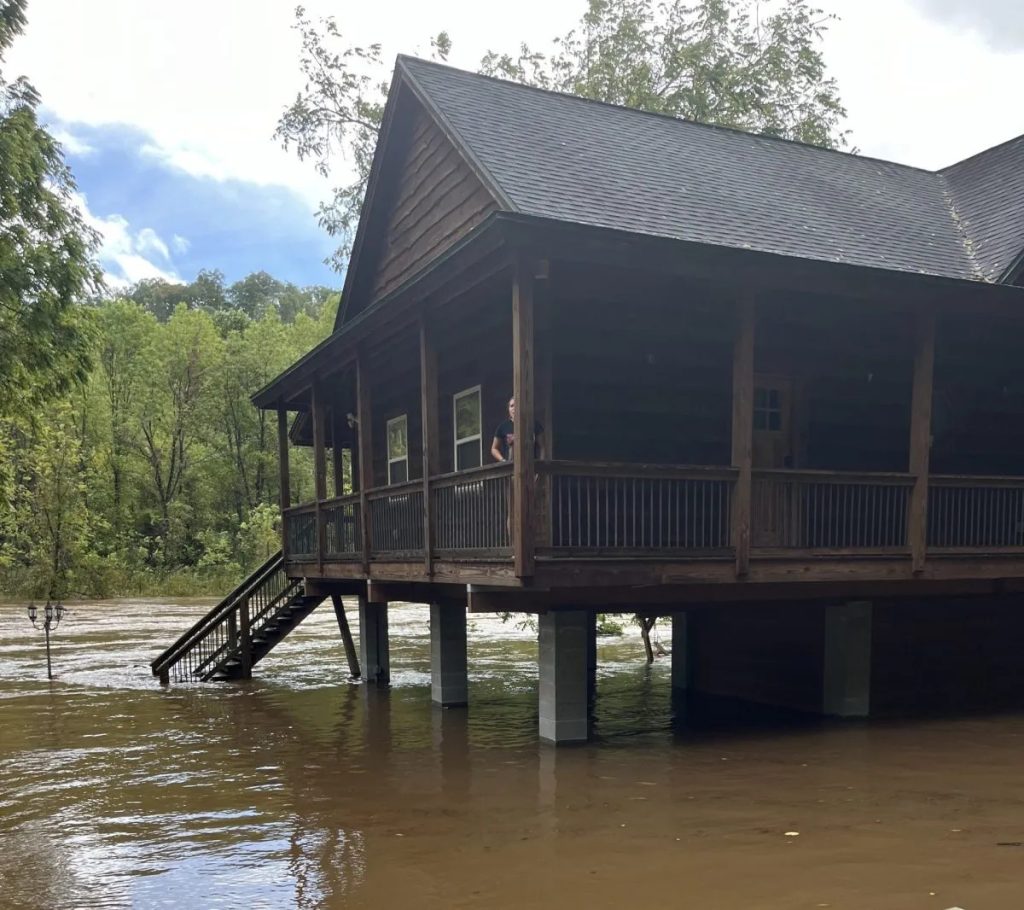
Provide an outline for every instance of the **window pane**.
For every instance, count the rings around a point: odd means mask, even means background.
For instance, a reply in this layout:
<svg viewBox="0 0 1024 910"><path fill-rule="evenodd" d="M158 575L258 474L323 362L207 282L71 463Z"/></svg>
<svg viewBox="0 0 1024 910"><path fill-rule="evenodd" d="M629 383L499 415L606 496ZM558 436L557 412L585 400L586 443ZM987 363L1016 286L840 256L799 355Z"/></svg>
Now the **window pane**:
<svg viewBox="0 0 1024 910"><path fill-rule="evenodd" d="M471 468L479 467L481 463L481 446L479 440L460 444L456 446L456 470L465 470Z"/></svg>
<svg viewBox="0 0 1024 910"><path fill-rule="evenodd" d="M779 389L770 389L768 392L768 407L774 409L779 409Z"/></svg>
<svg viewBox="0 0 1024 910"><path fill-rule="evenodd" d="M755 410L753 416L753 426L755 430L764 430L767 428L766 423L766 415L764 410Z"/></svg>
<svg viewBox="0 0 1024 910"><path fill-rule="evenodd" d="M455 415L456 437L458 439L480 435L481 431L480 398L481 393L477 392L457 398L455 402Z"/></svg>
<svg viewBox="0 0 1024 910"><path fill-rule="evenodd" d="M778 410L769 412L768 428L772 431L777 431L781 430L781 414Z"/></svg>
<svg viewBox="0 0 1024 910"><path fill-rule="evenodd" d="M762 387L757 387L754 391L754 407L763 409L766 405L766 390Z"/></svg>
<svg viewBox="0 0 1024 910"><path fill-rule="evenodd" d="M390 463L390 482L394 484L398 483L402 483L408 480L408 460L403 460Z"/></svg>
<svg viewBox="0 0 1024 910"><path fill-rule="evenodd" d="M388 434L388 459L404 458L408 456L407 428L407 420L404 416L394 421L389 422L387 430Z"/></svg>

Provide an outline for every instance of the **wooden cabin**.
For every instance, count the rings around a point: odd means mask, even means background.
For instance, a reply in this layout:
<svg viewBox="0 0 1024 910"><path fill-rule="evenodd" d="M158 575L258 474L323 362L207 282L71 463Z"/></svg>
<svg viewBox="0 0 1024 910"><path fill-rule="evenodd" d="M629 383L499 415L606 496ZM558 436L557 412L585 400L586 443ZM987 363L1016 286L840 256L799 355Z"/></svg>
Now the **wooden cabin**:
<svg viewBox="0 0 1024 910"><path fill-rule="evenodd" d="M779 703L831 705L836 713L866 713L871 641L882 627L902 636L915 624L871 615L871 604L923 604L968 596L1002 611L1024 580L1024 136L937 172L568 97L404 57L398 61L334 334L253 397L256 405L279 413L285 572L311 590L360 594L365 639L387 633L373 607L394 599L432 603L455 644L467 609L541 613L541 733L554 740L580 738L578 697L545 701L545 678L558 678L596 610L678 614L679 682L734 695L776 691ZM731 666L778 646L776 661L824 682L814 693ZM315 452L316 501L290 501L288 439ZM493 436L514 396L514 459L500 463L491 456ZM720 657L705 661L683 639L687 629ZM1011 625L1018 656L1024 623Z"/></svg>

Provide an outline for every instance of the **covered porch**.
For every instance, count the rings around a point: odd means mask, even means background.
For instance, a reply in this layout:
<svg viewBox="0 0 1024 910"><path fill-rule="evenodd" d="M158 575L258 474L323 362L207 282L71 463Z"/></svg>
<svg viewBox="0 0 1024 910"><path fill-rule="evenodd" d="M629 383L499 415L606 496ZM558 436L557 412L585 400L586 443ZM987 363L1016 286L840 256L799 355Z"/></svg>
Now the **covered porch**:
<svg viewBox="0 0 1024 910"><path fill-rule="evenodd" d="M292 505L289 492L287 443L281 448L283 541L289 575L323 579L365 579L372 582L472 586L482 609L504 588L564 600L566 589L634 590L630 604L726 584L747 599L762 585L806 583L943 584L949 592L1024 578L1024 476L1017 466L1024 415L1024 370L1017 355L1024 324L1007 301L1013 290L730 251L681 257L614 238L547 237L544 244L509 242L507 228L502 243L471 243L343 330L257 399L278 409L282 440L287 440L289 412L300 412L290 439L313 447L316 499ZM542 428L537 453L522 445L514 462L490 462L490 441L511 393L517 401L516 436L527 439L536 420Z"/></svg>

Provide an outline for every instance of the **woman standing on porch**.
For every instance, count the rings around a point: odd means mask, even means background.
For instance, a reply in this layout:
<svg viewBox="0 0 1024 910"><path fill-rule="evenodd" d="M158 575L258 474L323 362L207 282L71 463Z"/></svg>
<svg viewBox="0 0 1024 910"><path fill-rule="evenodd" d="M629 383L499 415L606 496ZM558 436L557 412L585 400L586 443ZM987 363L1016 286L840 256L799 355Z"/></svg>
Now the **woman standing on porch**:
<svg viewBox="0 0 1024 910"><path fill-rule="evenodd" d="M514 458L515 435L514 431L515 403L514 398L509 400L508 407L508 419L504 420L495 430L491 448L492 457L499 462L510 461ZM534 426L534 458L543 458L541 440L543 428L539 422L535 421Z"/></svg>

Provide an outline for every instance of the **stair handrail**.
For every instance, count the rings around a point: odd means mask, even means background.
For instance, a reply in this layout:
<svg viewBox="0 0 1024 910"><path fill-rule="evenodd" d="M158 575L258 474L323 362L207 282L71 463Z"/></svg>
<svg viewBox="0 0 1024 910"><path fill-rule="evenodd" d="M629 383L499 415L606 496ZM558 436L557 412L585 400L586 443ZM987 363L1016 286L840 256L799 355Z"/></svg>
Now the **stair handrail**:
<svg viewBox="0 0 1024 910"><path fill-rule="evenodd" d="M204 637L209 627L215 626L224 619L226 615L236 608L239 601L262 583L283 565L284 561L283 551L279 550L247 577L233 590L156 658L151 664L152 675L158 676L167 670L191 648L185 646Z"/></svg>

